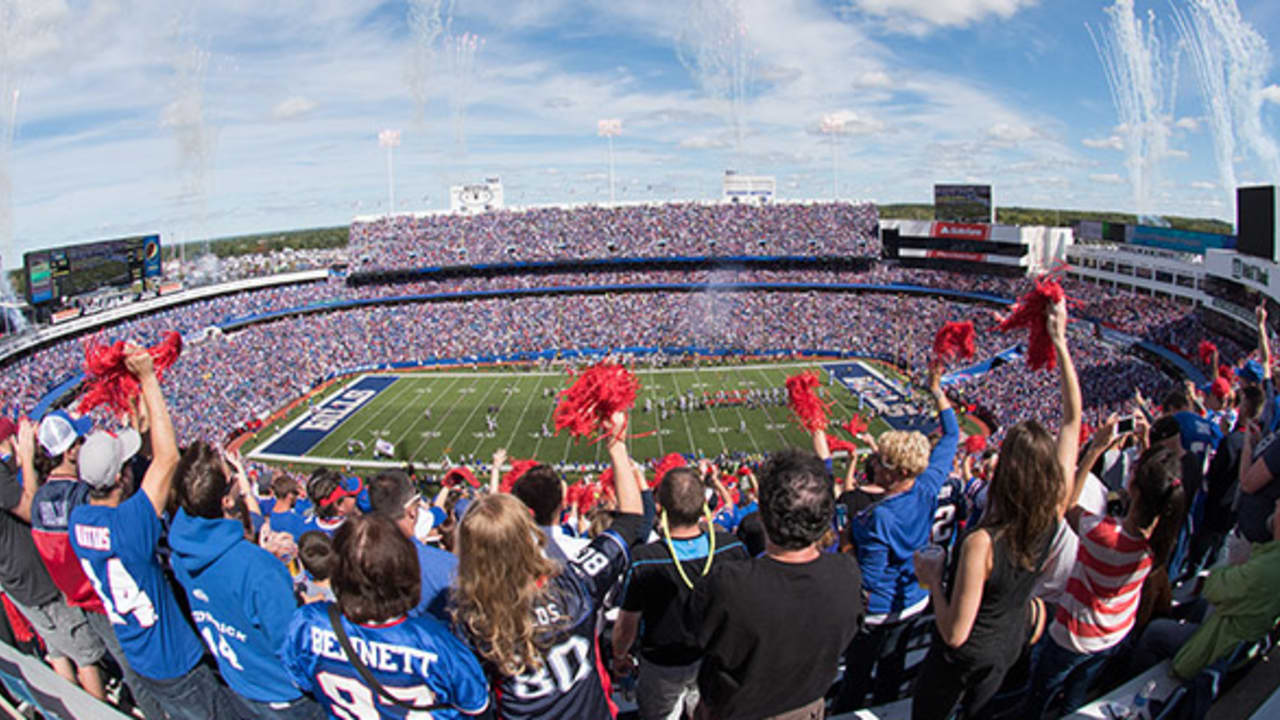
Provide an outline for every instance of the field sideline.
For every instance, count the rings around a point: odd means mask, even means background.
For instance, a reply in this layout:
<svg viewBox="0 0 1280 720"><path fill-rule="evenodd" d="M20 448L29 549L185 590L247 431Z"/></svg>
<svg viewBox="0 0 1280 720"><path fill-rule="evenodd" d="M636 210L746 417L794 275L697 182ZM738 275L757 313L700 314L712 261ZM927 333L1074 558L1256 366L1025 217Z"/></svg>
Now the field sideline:
<svg viewBox="0 0 1280 720"><path fill-rule="evenodd" d="M598 464L606 460L601 444L574 441L566 434L547 436L555 430L551 417L559 392L569 382L565 372L437 370L410 374L372 374L344 380L314 402L318 414L303 409L257 434L246 445L250 459L288 465L346 465L370 468L400 466L407 461L434 466L446 462L487 463L496 449L506 447L510 458L534 458L563 467ZM711 456L727 452L764 453L790 445L809 448L810 440L794 421L785 404L785 378L808 368L820 372L826 397L834 402L832 419L840 423L856 412L868 414L845 387L833 384L819 362L796 363L688 367L636 370L642 385L632 421L632 454L641 461L674 452ZM765 402L752 407L734 395L748 391L775 390L782 403ZM679 396L712 399L705 409L677 410ZM374 444L379 438L395 445L394 459L374 457ZM310 434L311 444L292 442L312 424L325 428ZM873 434L888 429L883 420L871 419ZM658 407L664 399L669 412L665 421ZM355 404L362 403L351 411L332 403ZM496 426L491 431L486 418L492 417ZM326 423L315 420L332 412ZM644 412L648 399L653 410Z"/></svg>

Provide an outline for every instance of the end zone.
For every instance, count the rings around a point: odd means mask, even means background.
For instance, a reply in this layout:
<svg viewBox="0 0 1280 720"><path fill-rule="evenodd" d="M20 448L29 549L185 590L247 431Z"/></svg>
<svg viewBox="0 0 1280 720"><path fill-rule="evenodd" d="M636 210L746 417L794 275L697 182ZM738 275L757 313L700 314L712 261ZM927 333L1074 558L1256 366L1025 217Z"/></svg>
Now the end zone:
<svg viewBox="0 0 1280 720"><path fill-rule="evenodd" d="M251 459L296 462L367 404L397 381L399 376L374 376L362 375L315 408L303 414L248 454Z"/></svg>

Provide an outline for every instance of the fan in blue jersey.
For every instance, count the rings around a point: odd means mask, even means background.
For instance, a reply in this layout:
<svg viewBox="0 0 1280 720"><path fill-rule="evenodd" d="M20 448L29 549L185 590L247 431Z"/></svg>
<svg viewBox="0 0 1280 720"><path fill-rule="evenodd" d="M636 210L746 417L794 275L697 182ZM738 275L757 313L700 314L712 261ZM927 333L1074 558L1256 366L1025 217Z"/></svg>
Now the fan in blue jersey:
<svg viewBox="0 0 1280 720"><path fill-rule="evenodd" d="M350 518L334 535L334 548L337 558L331 580L337 603L314 603L295 610L279 655L296 686L315 695L326 707L331 719L380 718L391 720L425 717L447 720L485 713L489 707L489 689L483 670L472 652L443 625L428 616L412 617L407 613L420 602L418 560L412 544L391 521L375 514ZM343 647L344 636L351 651Z"/></svg>
<svg viewBox="0 0 1280 720"><path fill-rule="evenodd" d="M872 704L882 704L897 699L905 660L905 638L913 619L923 613L929 602L929 592L916 581L913 559L914 552L937 540L952 541L960 484L948 484L958 446L959 428L954 410L941 387L941 365L932 365L929 374L929 388L938 409L943 435L931 450L928 438L919 432L889 431L877 438L877 452L869 461L869 473L884 491L882 498L850 519L850 536L862 574L863 587L868 597L864 629L855 637L846 654L846 675L834 709L841 713L861 707L867 691L872 693ZM947 505L938 506L944 487L949 487Z"/></svg>
<svg viewBox="0 0 1280 720"><path fill-rule="evenodd" d="M196 626L217 661L222 676L255 717L276 720L322 720L323 709L294 686L277 656L296 605L288 571L274 555L246 540L242 522L224 516L225 501L237 490L219 453L205 443L196 443L184 452L178 468L177 494L180 507L170 529L173 571L186 592ZM239 472L239 493L248 490L243 473Z"/></svg>
<svg viewBox="0 0 1280 720"><path fill-rule="evenodd" d="M608 441L619 513L611 528L592 541L577 557L562 566L542 553L547 538L539 531L524 504L510 495L492 494L472 503L459 523L457 542L459 558L458 577L452 592L457 628L468 635L499 688L497 713L508 720L535 718L607 718L613 715L603 684L597 647L597 612L606 594L629 567L629 547L648 529L643 518L641 492L624 444L611 432ZM612 428L626 428L625 414L613 417Z"/></svg>
<svg viewBox="0 0 1280 720"><path fill-rule="evenodd" d="M137 433L124 433L105 449L101 472L86 473L82 479L90 486L89 502L71 512L69 530L73 550L104 605L120 643L141 684L152 694L173 720L198 720L214 717L238 717L238 704L218 682L211 668L202 662L203 646L190 626L165 576L156 552L163 533L161 520L179 458L173 427L149 352L130 345L126 365L139 380L143 402L150 420L151 462L143 478L140 491L126 499L121 467L141 449Z"/></svg>
<svg viewBox="0 0 1280 720"><path fill-rule="evenodd" d="M419 514L429 512L423 506L422 499L406 473L399 470L389 470L376 475L369 484L372 511L392 521L413 545L418 558L420 574L420 600L411 611L411 615L429 614L442 622L449 622L446 612L449 587L453 580L458 560L450 553L438 548L431 547L414 535Z"/></svg>

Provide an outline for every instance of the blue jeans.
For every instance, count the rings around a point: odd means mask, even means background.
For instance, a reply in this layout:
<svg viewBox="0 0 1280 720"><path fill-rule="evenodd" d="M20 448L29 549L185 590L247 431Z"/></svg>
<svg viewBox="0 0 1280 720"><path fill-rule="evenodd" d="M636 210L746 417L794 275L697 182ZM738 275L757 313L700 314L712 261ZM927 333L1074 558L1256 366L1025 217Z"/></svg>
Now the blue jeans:
<svg viewBox="0 0 1280 720"><path fill-rule="evenodd" d="M243 704L247 712L243 713L245 717L259 718L261 720L323 720L327 717L324 708L318 703L309 697L304 695L293 701L276 703L256 701L237 695L237 699Z"/></svg>
<svg viewBox="0 0 1280 720"><path fill-rule="evenodd" d="M138 675L139 681L155 698L166 712L170 720L207 720L211 718L234 720L245 716L244 708L229 689L219 683L219 679L206 663L202 661L186 674L176 678L161 680Z"/></svg>
<svg viewBox="0 0 1280 720"><path fill-rule="evenodd" d="M1047 632L1033 651L1031 693L1027 702L1025 718L1042 718L1060 690L1063 696L1061 707L1064 714L1085 704L1089 689L1106 662L1120 644L1096 653L1081 654L1062 647Z"/></svg>

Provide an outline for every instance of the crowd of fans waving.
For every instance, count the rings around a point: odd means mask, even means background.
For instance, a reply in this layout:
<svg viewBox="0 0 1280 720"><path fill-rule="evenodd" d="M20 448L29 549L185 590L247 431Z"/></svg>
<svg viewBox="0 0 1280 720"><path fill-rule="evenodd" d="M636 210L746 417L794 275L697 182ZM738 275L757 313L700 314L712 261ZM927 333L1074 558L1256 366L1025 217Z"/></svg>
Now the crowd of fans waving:
<svg viewBox="0 0 1280 720"><path fill-rule="evenodd" d="M427 496L411 468L361 478L327 468L300 479L284 472L251 480L240 458L186 430L199 410L170 402L195 387L248 403L253 393L207 373L237 363L260 378L275 371L264 365L293 345L325 358L317 343L347 327L390 356L481 347L512 350L548 342L505 331L526 314L569 317L581 342L658 340L690 321L753 343L789 327L795 348L847 330L794 321L811 296L760 294L684 318L660 296L602 296L565 312L541 299L471 303L464 323L433 304L335 315L263 326L266 335L184 356L160 384L150 355L134 345L125 361L140 390L123 424L96 431L88 419L57 410L38 422L0 420L0 580L6 604L5 640L42 656L67 681L149 718L406 718L410 717L599 718L615 715L614 687L631 685L642 718L814 718L909 697L912 718L1055 717L1082 704L1114 677L1130 677L1163 660L1185 681L1244 642L1267 634L1280 606L1280 424L1264 308L1257 309L1259 346L1224 375L1213 357L1210 387L1178 386L1151 403L1136 376L1122 376L1112 389L1076 369L1092 361L1088 333L1069 331L1066 305L1051 305L1044 319L1057 370L1001 378L1014 392L1052 383L1055 399L1013 408L1006 432L984 450L963 441L939 363L924 361L939 428L931 436L902 430L858 438L866 453L836 460L824 429L811 430L812 447L783 450L753 462L719 464L687 457L632 459L625 444L626 413L616 412L601 428L611 469L571 489L549 464L511 465L496 451L487 483L461 466ZM823 312L887 336L901 319L861 297ZM916 299L902 312L934 322L968 312ZM924 629L930 637L924 661L907 672L906 640ZM1175 606L1170 589L1198 579L1204 587ZM620 329L641 315L658 319L653 328ZM1110 412L1088 430L1086 407ZM413 331L430 326L439 346Z"/></svg>

